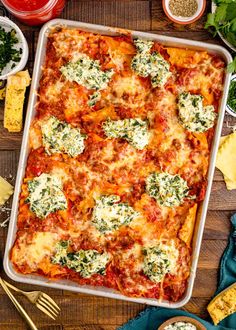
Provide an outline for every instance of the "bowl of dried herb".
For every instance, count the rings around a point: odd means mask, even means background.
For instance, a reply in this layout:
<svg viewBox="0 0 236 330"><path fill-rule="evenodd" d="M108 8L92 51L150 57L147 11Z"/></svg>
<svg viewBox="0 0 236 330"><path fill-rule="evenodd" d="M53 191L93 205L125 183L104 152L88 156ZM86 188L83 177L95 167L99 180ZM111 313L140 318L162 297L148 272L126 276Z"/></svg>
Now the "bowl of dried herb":
<svg viewBox="0 0 236 330"><path fill-rule="evenodd" d="M163 9L166 15L169 19L175 23L176 23L184 25L192 23L199 19L203 14L206 6L206 0L184 0L186 1L180 0L162 0Z"/></svg>

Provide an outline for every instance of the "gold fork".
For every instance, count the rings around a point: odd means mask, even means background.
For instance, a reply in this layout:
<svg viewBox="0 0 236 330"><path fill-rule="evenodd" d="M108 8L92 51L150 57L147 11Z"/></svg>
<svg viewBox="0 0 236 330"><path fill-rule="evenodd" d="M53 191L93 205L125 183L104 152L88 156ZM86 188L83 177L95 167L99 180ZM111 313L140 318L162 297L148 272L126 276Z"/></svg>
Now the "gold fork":
<svg viewBox="0 0 236 330"><path fill-rule="evenodd" d="M37 328L29 316L24 309L19 303L16 299L12 294L0 276L0 283L3 289L6 293L18 311L23 318L29 326L30 329L33 330L38 330Z"/></svg>
<svg viewBox="0 0 236 330"><path fill-rule="evenodd" d="M7 286L13 290L22 294L26 297L27 297L30 302L36 305L37 309L38 308L43 312L50 317L55 320L58 315L60 311L60 308L51 297L44 293L40 291L36 291L26 292L17 288L4 280L2 280Z"/></svg>

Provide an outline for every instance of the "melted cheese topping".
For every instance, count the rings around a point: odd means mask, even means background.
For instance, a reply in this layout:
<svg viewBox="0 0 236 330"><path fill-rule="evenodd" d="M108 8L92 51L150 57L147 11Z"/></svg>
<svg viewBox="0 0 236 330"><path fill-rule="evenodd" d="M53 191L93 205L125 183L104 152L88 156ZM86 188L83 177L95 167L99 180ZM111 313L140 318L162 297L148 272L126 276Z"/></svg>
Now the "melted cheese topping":
<svg viewBox="0 0 236 330"><path fill-rule="evenodd" d="M135 74L131 74L123 77L121 76L115 78L111 86L111 91L107 97L108 100L117 106L122 106L126 107L135 108L144 106L145 102L149 92L147 88L143 85L139 78Z"/></svg>
<svg viewBox="0 0 236 330"><path fill-rule="evenodd" d="M40 262L47 256L52 256L54 252L56 243L59 239L59 235L57 233L47 232L34 232L30 241L26 234L20 237L18 241L18 248L13 248L13 258L17 261L17 265L20 266L26 264L33 270L31 271L36 271Z"/></svg>
<svg viewBox="0 0 236 330"><path fill-rule="evenodd" d="M62 92L64 84L64 83L60 81L57 81L53 84L49 84L46 88L44 97L46 98L46 101L52 102L56 102L60 96Z"/></svg>

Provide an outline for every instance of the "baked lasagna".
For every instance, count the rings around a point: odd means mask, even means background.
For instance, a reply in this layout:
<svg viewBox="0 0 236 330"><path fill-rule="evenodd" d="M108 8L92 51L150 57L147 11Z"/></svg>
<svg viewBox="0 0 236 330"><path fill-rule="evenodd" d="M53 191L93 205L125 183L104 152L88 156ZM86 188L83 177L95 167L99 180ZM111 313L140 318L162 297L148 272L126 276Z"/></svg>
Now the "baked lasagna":
<svg viewBox="0 0 236 330"><path fill-rule="evenodd" d="M69 279L80 285L105 286L130 297L143 297L177 301L182 297L186 289L191 267L191 245L197 209L205 194L210 151L223 85L225 65L222 59L204 51L167 47L155 41L132 38L130 34L118 36L105 36L65 27L57 27L49 32L45 58L39 86L35 117L31 125L29 144L30 150L19 202L18 229L10 257L16 271L23 274L36 274L51 279Z"/></svg>

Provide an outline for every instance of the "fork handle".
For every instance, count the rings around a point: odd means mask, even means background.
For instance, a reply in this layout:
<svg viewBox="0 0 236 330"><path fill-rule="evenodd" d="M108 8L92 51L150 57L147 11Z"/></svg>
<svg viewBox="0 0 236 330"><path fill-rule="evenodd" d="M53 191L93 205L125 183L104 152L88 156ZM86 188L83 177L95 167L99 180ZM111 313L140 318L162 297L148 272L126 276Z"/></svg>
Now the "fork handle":
<svg viewBox="0 0 236 330"><path fill-rule="evenodd" d="M9 290L6 285L0 277L0 283L3 289L6 293L18 311L23 318L26 322L30 328L32 330L38 330L38 329L33 322L24 309L19 303Z"/></svg>
<svg viewBox="0 0 236 330"><path fill-rule="evenodd" d="M8 282L4 280L2 280L6 286L17 292L23 293L21 292L23 291L19 289L14 286Z"/></svg>

